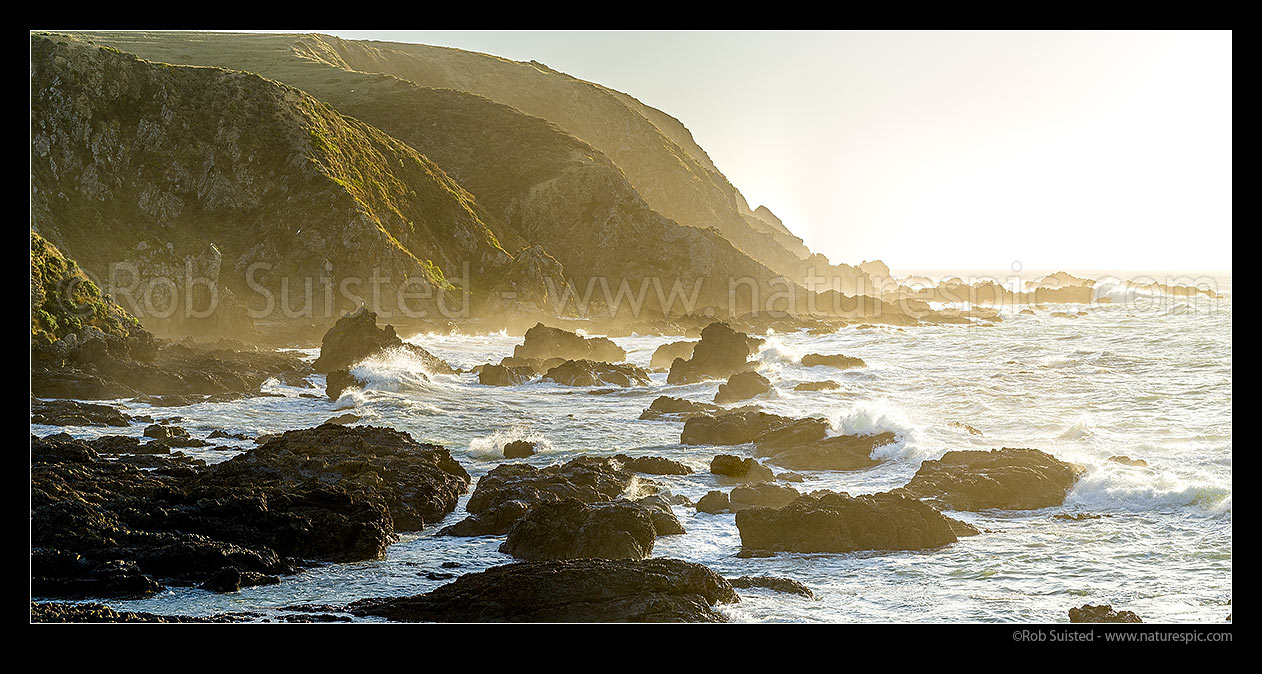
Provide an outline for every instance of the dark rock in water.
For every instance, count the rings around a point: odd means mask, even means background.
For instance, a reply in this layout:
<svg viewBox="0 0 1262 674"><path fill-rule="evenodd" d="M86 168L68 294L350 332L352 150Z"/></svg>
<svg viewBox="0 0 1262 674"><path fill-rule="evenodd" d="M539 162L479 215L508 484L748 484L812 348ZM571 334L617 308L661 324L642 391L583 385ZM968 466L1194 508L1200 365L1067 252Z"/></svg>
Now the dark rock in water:
<svg viewBox="0 0 1262 674"><path fill-rule="evenodd" d="M1066 521L1079 521L1101 519L1105 516L1099 514L1083 513L1068 514L1064 513L1059 513L1054 515L1053 514L1053 519Z"/></svg>
<svg viewBox="0 0 1262 674"><path fill-rule="evenodd" d="M241 433L231 433L218 429L216 429L208 435L208 439L230 439L246 441L247 440L252 440L253 438L248 435Z"/></svg>
<svg viewBox="0 0 1262 674"><path fill-rule="evenodd" d="M768 463L796 470L860 470L877 465L880 461L870 457L876 448L896 442L896 437L891 431L869 436L842 435L811 440L782 436L774 439L767 438L767 433L756 443L755 456L767 458Z"/></svg>
<svg viewBox="0 0 1262 674"><path fill-rule="evenodd" d="M637 499L633 502L648 512L654 527L657 536L682 534L686 531L674 513L671 502L667 497L661 494L655 494Z"/></svg>
<svg viewBox="0 0 1262 674"><path fill-rule="evenodd" d="M363 388L367 383L356 376L346 369L340 369L331 372L326 375L326 395L331 400L337 400L346 389L351 388Z"/></svg>
<svg viewBox="0 0 1262 674"><path fill-rule="evenodd" d="M666 396L660 396L651 403L650 407L643 411L638 419L645 420L657 420L662 419L676 421L685 421L693 416L703 414L709 415L718 413L723 409L718 406L710 403L700 402Z"/></svg>
<svg viewBox="0 0 1262 674"><path fill-rule="evenodd" d="M1082 606L1069 609L1070 623L1143 623L1142 619L1135 613L1130 611L1115 611L1111 605L1094 605L1086 604Z"/></svg>
<svg viewBox="0 0 1262 674"><path fill-rule="evenodd" d="M427 579L436 581L441 580L449 580L457 577L456 574L441 572L431 572L422 573Z"/></svg>
<svg viewBox="0 0 1262 674"><path fill-rule="evenodd" d="M730 509L736 511L752 507L782 508L797 499L801 494L794 488L769 482L759 482L751 484L737 486L729 493Z"/></svg>
<svg viewBox="0 0 1262 674"><path fill-rule="evenodd" d="M691 358L697 342L684 340L664 344L658 347L651 356L650 367L655 370L669 369L676 358L687 360Z"/></svg>
<svg viewBox="0 0 1262 674"><path fill-rule="evenodd" d="M1132 459L1127 456L1111 456L1106 460L1112 462L1134 467L1148 467L1148 462L1142 459Z"/></svg>
<svg viewBox="0 0 1262 674"><path fill-rule="evenodd" d="M609 339L603 337L585 338L575 333L537 323L525 333L523 344L516 346L512 355L516 358L535 358L539 359L562 358L569 360L588 360L618 363L626 360L626 352Z"/></svg>
<svg viewBox="0 0 1262 674"><path fill-rule="evenodd" d="M488 364L482 367L478 373L479 383L484 385L499 386L516 386L530 381L536 374L535 368L530 366L509 366Z"/></svg>
<svg viewBox="0 0 1262 674"><path fill-rule="evenodd" d="M718 416L700 415L694 416L686 421L681 433L681 443L689 445L734 445L752 442L760 435L769 430L781 427L794 420L784 417L751 410L732 411Z"/></svg>
<svg viewBox="0 0 1262 674"><path fill-rule="evenodd" d="M201 588L215 592L222 593L236 592L245 587L277 584L281 581L278 577L247 571L243 573L235 568L226 567L201 584Z"/></svg>
<svg viewBox="0 0 1262 674"><path fill-rule="evenodd" d="M1086 470L1081 466L1061 461L1047 453L1033 449L1002 448L990 451L952 451L935 461L925 461L903 491L917 498L930 498L941 502L951 509L971 511L993 508L1011 510L1036 509L1062 505L1068 492Z"/></svg>
<svg viewBox="0 0 1262 674"><path fill-rule="evenodd" d="M534 375L540 375L552 368L564 363L568 359L562 358L520 358L512 356L503 357L499 365L507 368L520 369L524 372L528 370Z"/></svg>
<svg viewBox="0 0 1262 674"><path fill-rule="evenodd" d="M775 557L776 553L772 551L752 548L743 548L734 555L737 558L745 559L768 558Z"/></svg>
<svg viewBox="0 0 1262 674"><path fill-rule="evenodd" d="M882 493L852 497L845 493L815 492L800 497L781 509L751 508L737 511L736 520L743 546L750 548L805 553L824 552L844 553L860 550L917 550L942 546L957 541L956 526L937 510L917 500L893 493Z"/></svg>
<svg viewBox="0 0 1262 674"><path fill-rule="evenodd" d="M397 598L365 599L353 603L347 608L356 615L381 617L394 621L421 622L723 622L727 619L712 608L715 604L739 602L739 597L728 582L703 565L670 559L623 560L581 559L573 560L517 563L492 568L483 572L465 575L426 594Z"/></svg>
<svg viewBox="0 0 1262 674"><path fill-rule="evenodd" d="M358 415L348 412L330 418L324 422L325 424L346 425L354 423L361 420L363 418Z"/></svg>
<svg viewBox="0 0 1262 674"><path fill-rule="evenodd" d="M479 479L474 492L466 505L468 517L440 531L440 535L475 536L507 533L514 523L533 505L573 498L588 504L614 500L628 489L636 478L621 462L608 458L580 457L563 464L555 464L541 469L521 463L501 464Z"/></svg>
<svg viewBox="0 0 1262 674"><path fill-rule="evenodd" d="M766 576L744 576L729 580L732 586L737 589L764 588L780 593L793 594L807 598L813 599L814 595L810 588L798 581L786 578Z"/></svg>
<svg viewBox="0 0 1262 674"><path fill-rule="evenodd" d="M154 424L147 427L144 431L144 436L154 439L167 447L201 447L210 445L206 441L191 437L187 431L180 427Z"/></svg>
<svg viewBox="0 0 1262 674"><path fill-rule="evenodd" d="M800 483L805 482L805 477L797 473L791 472L784 472L776 475L776 480L785 482Z"/></svg>
<svg viewBox="0 0 1262 674"><path fill-rule="evenodd" d="M971 435L982 436L983 432L967 424L960 422L954 421L947 424L951 427L966 431Z"/></svg>
<svg viewBox="0 0 1262 674"><path fill-rule="evenodd" d="M730 500L728 494L724 492L716 490L712 490L698 500L695 506L697 511L715 514L729 511L730 507Z"/></svg>
<svg viewBox="0 0 1262 674"><path fill-rule="evenodd" d="M717 455L712 459L710 470L712 474L718 475L730 481L748 482L769 481L774 480L774 473L753 458L742 458L727 454Z"/></svg>
<svg viewBox="0 0 1262 674"><path fill-rule="evenodd" d="M583 558L628 559L643 559L651 554L656 531L647 509L630 502L603 503L593 506L573 498L532 506L508 533L507 540L499 547L500 551L528 561Z"/></svg>
<svg viewBox="0 0 1262 674"><path fill-rule="evenodd" d="M805 382L797 384L794 388L795 391L811 392L818 391L824 391L837 390L842 387L838 382L831 380L813 382Z"/></svg>
<svg viewBox="0 0 1262 674"><path fill-rule="evenodd" d="M589 360L569 360L564 363L549 370L544 375L544 380L552 381L569 386L591 386L614 385L625 387L637 385L647 385L649 381L648 373L641 368L630 364L614 364Z"/></svg>
<svg viewBox="0 0 1262 674"><path fill-rule="evenodd" d="M388 507L397 531L415 531L440 520L454 509L460 496L467 491L471 478L461 465L441 446L416 442L410 435L389 428L369 426L351 427L327 424L316 428L288 431L269 440L260 447L211 467L211 473L220 480L236 479L240 483L264 478L298 482L312 480L345 488L351 493L379 499Z"/></svg>
<svg viewBox="0 0 1262 674"><path fill-rule="evenodd" d="M802 359L802 365L806 367L825 366L840 369L846 369L862 367L866 367L866 363L862 359L854 357L850 357L839 354L826 355L813 353L805 355Z"/></svg>
<svg viewBox="0 0 1262 674"><path fill-rule="evenodd" d="M510 459L526 458L537 453L537 444L533 442L522 440L516 440L505 444L502 451L505 458Z"/></svg>
<svg viewBox="0 0 1262 674"><path fill-rule="evenodd" d="M750 337L744 333L735 331L724 322L714 322L701 331L701 340L695 345L690 359L677 358L672 362L668 376L668 384L686 384L712 379L725 379L733 374L750 368L749 358L762 344L763 340Z"/></svg>
<svg viewBox="0 0 1262 674"><path fill-rule="evenodd" d="M452 561L444 561L440 566L447 569L454 568L462 568L463 566L461 563Z"/></svg>
<svg viewBox="0 0 1262 674"><path fill-rule="evenodd" d="M728 404L752 398L765 393L771 390L770 380L756 372L749 371L737 373L731 376L726 383L720 384L713 402L720 404Z"/></svg>
<svg viewBox="0 0 1262 674"><path fill-rule="evenodd" d="M323 426L303 431L291 431L229 461L207 467L183 466L164 460L154 471L143 471L118 461L101 460L91 443L59 438L32 439L32 594L47 597L141 596L161 590L160 579L222 587L235 570L245 584L268 582L264 577L297 572L293 558L345 561L377 558L393 540L396 529L416 528L449 512L468 485L468 476L442 448L417 444L407 435L388 429Z"/></svg>
<svg viewBox="0 0 1262 674"><path fill-rule="evenodd" d="M106 426L125 427L129 425L132 419L113 406L79 402L72 400L31 400L31 424L66 426Z"/></svg>
<svg viewBox="0 0 1262 674"><path fill-rule="evenodd" d="M327 374L339 370L347 370L362 360L385 350L397 348L406 350L418 358L428 372L450 374L455 371L446 363L419 346L404 342L398 337L392 325L379 329L376 325L377 315L365 307L359 309L340 318L325 334L322 341L320 355L312 365L314 372Z"/></svg>
<svg viewBox="0 0 1262 674"><path fill-rule="evenodd" d="M134 454L170 454L170 446L158 441L141 444L141 439L133 436L123 436L107 435L92 441L92 447L97 453L105 455Z"/></svg>
<svg viewBox="0 0 1262 674"><path fill-rule="evenodd" d="M693 472L691 468L679 462L662 457L652 456L641 456L633 457L623 454L619 454L611 457L622 464L625 468L634 472L653 475L687 475Z"/></svg>

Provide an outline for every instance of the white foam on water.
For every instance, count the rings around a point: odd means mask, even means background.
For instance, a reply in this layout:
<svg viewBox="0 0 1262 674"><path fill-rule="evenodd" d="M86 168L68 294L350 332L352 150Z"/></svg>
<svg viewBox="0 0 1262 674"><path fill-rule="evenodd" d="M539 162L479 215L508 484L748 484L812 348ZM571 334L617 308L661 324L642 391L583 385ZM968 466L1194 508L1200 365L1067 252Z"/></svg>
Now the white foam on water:
<svg viewBox="0 0 1262 674"><path fill-rule="evenodd" d="M1216 483L1204 476L1179 476L1159 466L1135 467L1107 461L1088 466L1088 472L1076 484L1066 498L1066 505L1079 505L1095 510L1119 509L1134 511L1144 511L1172 507L1191 507L1210 514L1231 512L1231 486Z"/></svg>
<svg viewBox="0 0 1262 674"><path fill-rule="evenodd" d="M926 454L923 444L923 433L904 413L885 400L872 400L859 402L841 411L834 413L830 418L833 434L869 436L892 431L896 442L875 448L870 456L874 459L889 460L923 458Z"/></svg>
<svg viewBox="0 0 1262 674"><path fill-rule="evenodd" d="M550 452L553 448L551 441L543 434L530 428L524 424L519 424L506 429L496 431L489 435L474 438L470 441L466 452L470 457L484 461L504 459L503 450L504 445L510 442L521 440L536 443L536 452Z"/></svg>
<svg viewBox="0 0 1262 674"><path fill-rule="evenodd" d="M361 361L349 370L352 374L365 384L359 388L393 392L425 390L432 389L440 384L432 374L428 372L422 360L412 351L400 347L386 350Z"/></svg>

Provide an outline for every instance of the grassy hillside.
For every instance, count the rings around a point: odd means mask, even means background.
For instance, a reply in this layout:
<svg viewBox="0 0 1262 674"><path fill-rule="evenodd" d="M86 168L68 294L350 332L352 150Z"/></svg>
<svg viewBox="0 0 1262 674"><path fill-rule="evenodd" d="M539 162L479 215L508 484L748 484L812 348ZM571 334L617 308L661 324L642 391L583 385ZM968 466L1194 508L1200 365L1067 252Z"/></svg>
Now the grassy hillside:
<svg viewBox="0 0 1262 674"><path fill-rule="evenodd" d="M117 49L67 37L37 35L32 37L32 133L33 227L98 275L107 275L111 264L128 261L161 276L181 269L186 259L214 250L215 266L227 287L246 297L245 272L256 261L272 265L271 273L260 278L273 285L283 277L369 278L374 271L397 282L416 277L440 287L468 261L472 273L494 275L512 261L491 229L495 219L435 164L413 148L295 88L246 72L148 62Z"/></svg>
<svg viewBox="0 0 1262 674"><path fill-rule="evenodd" d="M95 327L106 333L124 337L140 326L137 320L108 298L103 296L98 286L86 276L75 261L66 258L57 248L35 232L30 233L30 279L31 335L33 344L47 344L87 326Z"/></svg>
<svg viewBox="0 0 1262 674"><path fill-rule="evenodd" d="M438 164L494 214L495 222L488 221L502 240L541 245L564 266L566 278L581 288L594 276L626 277L633 280L651 276L682 279L690 286L694 278L706 277L703 301L722 306L727 296L727 275L748 276L763 282L775 274L738 250L715 230L683 227L652 210L618 168L603 153L550 122L480 96L457 90L425 87L392 76L348 70L324 59L298 58L293 46L309 44L294 36L254 35L96 33L86 37L151 58L256 70L268 78L281 79L404 142Z"/></svg>

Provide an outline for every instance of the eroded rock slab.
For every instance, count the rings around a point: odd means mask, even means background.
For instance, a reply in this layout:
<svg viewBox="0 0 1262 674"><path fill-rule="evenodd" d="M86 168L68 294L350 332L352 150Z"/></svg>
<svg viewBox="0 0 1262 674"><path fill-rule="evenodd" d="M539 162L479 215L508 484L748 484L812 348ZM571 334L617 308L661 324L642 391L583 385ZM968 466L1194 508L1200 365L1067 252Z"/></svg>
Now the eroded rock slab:
<svg viewBox="0 0 1262 674"><path fill-rule="evenodd" d="M1086 470L1081 466L1059 460L1049 454L1035 449L1004 448L990 451L974 450L948 452L937 460L925 461L903 490L914 497L933 499L954 510L970 511L994 508L1009 510L1037 509L1062 505L1068 492Z"/></svg>
<svg viewBox="0 0 1262 674"><path fill-rule="evenodd" d="M525 332L523 344L515 346L513 356L517 358L531 358L545 360L553 358L562 358L568 360L589 360L616 363L626 361L626 352L609 339L602 337L585 338L575 333L539 323Z"/></svg>
<svg viewBox="0 0 1262 674"><path fill-rule="evenodd" d="M753 338L742 332L737 332L724 322L714 322L701 331L701 340L694 346L691 359L677 358L672 362L668 376L668 384L683 384L715 379L724 379L751 366L749 359L763 343L762 339Z"/></svg>
<svg viewBox="0 0 1262 674"><path fill-rule="evenodd" d="M428 593L411 597L360 600L348 608L357 615L382 617L394 621L421 622L723 622L727 619L713 608L719 604L739 602L739 598L729 582L703 565L670 559L623 560L583 559L573 560L517 563L491 568L486 571L463 576Z"/></svg>

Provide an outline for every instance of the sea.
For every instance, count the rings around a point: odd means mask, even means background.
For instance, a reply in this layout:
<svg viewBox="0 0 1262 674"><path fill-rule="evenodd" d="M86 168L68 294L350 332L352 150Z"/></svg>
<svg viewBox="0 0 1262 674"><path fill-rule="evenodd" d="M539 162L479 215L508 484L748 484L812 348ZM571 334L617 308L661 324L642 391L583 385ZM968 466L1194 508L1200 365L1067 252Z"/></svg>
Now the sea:
<svg viewBox="0 0 1262 674"><path fill-rule="evenodd" d="M673 507L687 533L657 538L652 555L699 562L725 576L764 575L796 579L813 589L814 600L760 589L742 590L742 602L719 608L734 622L944 623L1065 622L1070 607L1107 603L1158 623L1225 622L1232 610L1232 337L1230 275L1213 277L1219 297L1173 297L1117 286L1107 302L1078 306L1008 307L994 325L846 326L831 334L771 333L756 358L775 390L751 402L774 414L827 418L836 434L894 433L897 441L873 452L885 461L872 469L852 472L803 471L799 491L826 489L864 495L905 485L923 461L953 450L1031 446L1088 469L1060 507L1029 511L949 512L984 531L941 548L917 552L781 553L769 558L743 558L734 515L700 513L690 506ZM112 401L129 413L182 417L177 423L199 438L217 429L254 436L313 426L345 412L447 447L475 479L504 461L499 448L515 438L536 441L543 450L525 461L538 467L587 455L657 455L692 465L693 475L650 478L693 501L719 486L707 466L717 452L752 456L752 448L680 445L680 422L638 420L642 411L661 394L710 402L718 382L669 386L665 373L653 373L651 386L612 390L577 388L539 382L504 388L479 385L475 374L427 374L408 353L396 350L362 362L353 371L369 384L332 402L322 396L323 376L311 376L308 389L269 380L263 397L161 409L126 400ZM227 594L177 586L142 600L95 600L120 610L189 615L246 612L263 617L293 612L283 607L304 603L340 605L360 598L422 594L448 581L427 578L430 572L470 573L515 560L497 550L504 536L465 538L436 536L437 530L464 517L466 495L452 515L419 533L403 534L381 560L319 566L269 585ZM521 336L416 334L409 339L461 369L509 356ZM656 347L684 336L614 337L633 363L646 367ZM808 352L862 357L868 367L842 371L799 364ZM212 463L254 447L251 441L217 441L219 448L179 450ZM65 431L77 437L142 433L143 424L124 429L32 426L36 436ZM836 391L794 392L794 384L827 379L841 383ZM1145 460L1145 468L1109 461L1115 455ZM313 360L319 349L294 349Z"/></svg>

